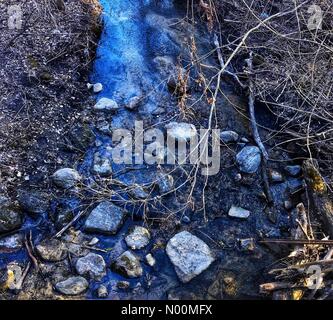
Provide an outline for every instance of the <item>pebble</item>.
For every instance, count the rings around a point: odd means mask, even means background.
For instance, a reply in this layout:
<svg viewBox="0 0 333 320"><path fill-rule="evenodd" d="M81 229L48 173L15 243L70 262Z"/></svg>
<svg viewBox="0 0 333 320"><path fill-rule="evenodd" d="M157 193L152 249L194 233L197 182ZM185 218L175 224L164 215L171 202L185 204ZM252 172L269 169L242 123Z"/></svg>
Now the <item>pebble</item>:
<svg viewBox="0 0 333 320"><path fill-rule="evenodd" d="M138 108L142 100L142 97L140 96L136 96L131 98L130 98L129 102L125 105L126 108L130 110L134 110Z"/></svg>
<svg viewBox="0 0 333 320"><path fill-rule="evenodd" d="M249 238L245 239L239 239L239 244L241 249L244 250L249 251L253 251L255 248L255 243L253 238Z"/></svg>
<svg viewBox="0 0 333 320"><path fill-rule="evenodd" d="M107 177L111 175L112 173L112 168L111 161L108 157L104 157L98 152L97 151L94 155L94 161L92 170L95 175L98 175L102 177Z"/></svg>
<svg viewBox="0 0 333 320"><path fill-rule="evenodd" d="M220 133L220 137L221 141L227 144L229 143L233 143L238 141L239 137L238 133L237 133L233 131L229 130L230 131L223 131Z"/></svg>
<svg viewBox="0 0 333 320"><path fill-rule="evenodd" d="M134 185L129 186L129 190L128 193L133 197L137 199L139 199L143 200L148 198L149 196L149 194L145 191L143 187L137 184L132 184Z"/></svg>
<svg viewBox="0 0 333 320"><path fill-rule="evenodd" d="M156 263L156 261L154 257L153 257L151 253L147 254L145 257L146 261L149 266L154 267Z"/></svg>
<svg viewBox="0 0 333 320"><path fill-rule="evenodd" d="M130 287L130 283L127 281L118 281L117 283L117 287L120 289L128 289Z"/></svg>
<svg viewBox="0 0 333 320"><path fill-rule="evenodd" d="M78 259L76 263L76 270L78 274L83 276L87 276L94 280L98 281L102 279L106 274L106 265L103 257L100 255L94 253L90 253L85 256Z"/></svg>
<svg viewBox="0 0 333 320"><path fill-rule="evenodd" d="M61 261L61 260L65 259L67 252L66 247L63 242L60 241L56 239L48 239L41 242L41 243L36 246L36 250L43 260L53 262Z"/></svg>
<svg viewBox="0 0 333 320"><path fill-rule="evenodd" d="M103 285L100 285L97 290L97 294L98 298L107 298L109 294L108 291L107 287Z"/></svg>
<svg viewBox="0 0 333 320"><path fill-rule="evenodd" d="M59 282L55 285L55 288L60 292L66 295L78 295L86 291L89 285L88 281L84 278L79 276L77 277L71 277L63 281Z"/></svg>
<svg viewBox="0 0 333 320"><path fill-rule="evenodd" d="M23 244L23 236L20 234L13 234L15 235L8 236L0 239L0 252L11 252L16 251L22 248Z"/></svg>
<svg viewBox="0 0 333 320"><path fill-rule="evenodd" d="M291 210L293 207L293 205L291 201L290 200L286 200L285 202L284 200L284 206L286 210Z"/></svg>
<svg viewBox="0 0 333 320"><path fill-rule="evenodd" d="M245 146L236 156L236 160L238 164L241 171L245 173L255 173L258 169L260 165L261 161L261 153L258 147L254 146Z"/></svg>
<svg viewBox="0 0 333 320"><path fill-rule="evenodd" d="M279 182L283 182L284 180L284 179L281 173L275 170L270 169L269 172L269 177L272 183L273 182L277 183Z"/></svg>
<svg viewBox="0 0 333 320"><path fill-rule="evenodd" d="M74 187L81 181L81 177L79 173L75 170L70 168L63 168L58 170L53 174L52 178L54 183L59 187L65 189L69 189Z"/></svg>
<svg viewBox="0 0 333 320"><path fill-rule="evenodd" d="M290 176L294 177L296 177L301 174L302 169L300 165L288 165L290 166L286 166L285 168L286 174L287 172Z"/></svg>
<svg viewBox="0 0 333 320"><path fill-rule="evenodd" d="M128 247L134 250L141 249L148 245L148 244L150 240L150 235L149 231L145 228L140 226L135 226L133 230L125 237L125 241Z"/></svg>
<svg viewBox="0 0 333 320"><path fill-rule="evenodd" d="M250 211L247 210L240 207L234 206L232 206L227 214L231 217L243 219L247 219L250 215Z"/></svg>
<svg viewBox="0 0 333 320"><path fill-rule="evenodd" d="M188 224L192 221L191 220L188 216L184 215L183 217L182 215L181 221L186 224Z"/></svg>
<svg viewBox="0 0 333 320"><path fill-rule="evenodd" d="M139 259L130 251L125 251L124 253L119 256L113 264L113 268L118 272L126 277L131 278L141 277L143 273L143 270L140 263Z"/></svg>
<svg viewBox="0 0 333 320"><path fill-rule="evenodd" d="M0 209L0 234L2 233L6 233L14 230L20 228L23 222L23 218L21 214L21 213L16 210L6 206L1 206Z"/></svg>
<svg viewBox="0 0 333 320"><path fill-rule="evenodd" d="M156 183L160 193L163 194L167 193L172 191L174 187L174 180L172 176L164 173L163 172L159 172L157 175Z"/></svg>
<svg viewBox="0 0 333 320"><path fill-rule="evenodd" d="M108 98L102 98L98 100L98 102L93 106L94 110L99 111L106 111L111 112L115 111L119 109L119 106L116 101L113 100Z"/></svg>
<svg viewBox="0 0 333 320"><path fill-rule="evenodd" d="M103 89L103 85L100 83L95 83L93 86L93 91L94 93L98 93L102 91Z"/></svg>

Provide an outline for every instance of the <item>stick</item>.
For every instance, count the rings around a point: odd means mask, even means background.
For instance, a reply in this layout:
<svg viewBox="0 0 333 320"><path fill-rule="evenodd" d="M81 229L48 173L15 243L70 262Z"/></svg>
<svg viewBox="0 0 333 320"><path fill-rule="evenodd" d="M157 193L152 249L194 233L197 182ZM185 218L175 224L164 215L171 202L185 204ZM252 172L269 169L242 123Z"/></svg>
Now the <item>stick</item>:
<svg viewBox="0 0 333 320"><path fill-rule="evenodd" d="M54 238L58 238L59 237L69 228L79 219L84 215L85 211L82 211L76 215L70 222L57 233L54 237Z"/></svg>
<svg viewBox="0 0 333 320"><path fill-rule="evenodd" d="M260 240L259 243L264 243L281 244L300 245L322 245L333 246L333 240L303 240L283 239L262 239L264 240Z"/></svg>

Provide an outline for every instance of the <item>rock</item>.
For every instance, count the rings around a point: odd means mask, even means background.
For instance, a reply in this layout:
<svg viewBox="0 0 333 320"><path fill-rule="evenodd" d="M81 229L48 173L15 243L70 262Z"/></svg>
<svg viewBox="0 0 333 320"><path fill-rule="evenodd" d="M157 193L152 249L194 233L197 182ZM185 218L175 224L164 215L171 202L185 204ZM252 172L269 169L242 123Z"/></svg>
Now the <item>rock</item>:
<svg viewBox="0 0 333 320"><path fill-rule="evenodd" d="M183 217L182 215L181 221L186 224L189 224L191 221L189 217L185 215Z"/></svg>
<svg viewBox="0 0 333 320"><path fill-rule="evenodd" d="M87 276L94 280L98 281L102 279L106 274L106 265L103 257L100 255L94 253L90 253L83 257L78 259L76 263L76 270L78 274L83 276Z"/></svg>
<svg viewBox="0 0 333 320"><path fill-rule="evenodd" d="M236 156L236 160L239 166L241 171L247 173L255 173L258 169L260 165L261 161L261 153L259 148L255 146L245 146Z"/></svg>
<svg viewBox="0 0 333 320"><path fill-rule="evenodd" d="M128 247L134 250L139 249L141 249L148 245L150 239L150 235L149 231L145 228L140 226L135 226L133 230L126 236L125 241Z"/></svg>
<svg viewBox="0 0 333 320"><path fill-rule="evenodd" d="M75 211L77 211L80 206L80 201L74 198L62 198L64 199L59 199L55 209L54 215L52 217L53 220L57 229L61 229L71 221L74 217Z"/></svg>
<svg viewBox="0 0 333 320"><path fill-rule="evenodd" d="M230 131L223 131L220 133L220 137L221 141L227 144L228 143L233 143L238 141L239 137L238 133L228 130Z"/></svg>
<svg viewBox="0 0 333 320"><path fill-rule="evenodd" d="M188 282L208 268L215 259L212 254L210 249L207 244L197 237L186 231L182 231L169 240L166 247L166 252L168 256L173 264L176 272L180 280L184 283Z"/></svg>
<svg viewBox="0 0 333 320"><path fill-rule="evenodd" d="M85 222L84 229L88 232L93 232L105 234L116 234L119 229L122 225L126 215L122 209L107 201L102 202L94 209L92 211Z"/></svg>
<svg viewBox="0 0 333 320"><path fill-rule="evenodd" d="M243 137L239 140L242 142L246 144L247 143L249 143L249 140L245 137Z"/></svg>
<svg viewBox="0 0 333 320"><path fill-rule="evenodd" d="M87 83L87 88L89 91L92 87L93 89L93 84L89 83Z"/></svg>
<svg viewBox="0 0 333 320"><path fill-rule="evenodd" d="M84 278L79 276L80 277L71 277L63 281L57 283L55 286L56 289L63 294L68 295L78 295L86 291L89 285L88 281Z"/></svg>
<svg viewBox="0 0 333 320"><path fill-rule="evenodd" d="M284 181L284 179L281 173L275 170L270 169L269 172L269 177L272 183L273 182L275 183L282 182Z"/></svg>
<svg viewBox="0 0 333 320"><path fill-rule="evenodd" d="M102 98L98 100L98 101L94 106L94 110L99 111L104 111L113 112L119 109L119 107L116 101L113 100L108 98Z"/></svg>
<svg viewBox="0 0 333 320"><path fill-rule="evenodd" d="M186 123L180 122L182 123L173 122L171 122L164 127L167 129L167 135L172 138L176 140L180 140L185 141L189 140L193 137L197 135L197 131L194 125L192 124Z"/></svg>
<svg viewBox="0 0 333 320"><path fill-rule="evenodd" d="M134 110L138 108L142 100L142 97L140 96L136 96L131 98L130 98L129 102L125 105L126 108L130 110Z"/></svg>
<svg viewBox="0 0 333 320"><path fill-rule="evenodd" d="M23 222L23 218L21 214L17 211L9 206L1 206L0 209L0 234L2 233L6 233L14 230L20 228Z"/></svg>
<svg viewBox="0 0 333 320"><path fill-rule="evenodd" d="M99 241L100 240L96 237L95 237L93 238L92 238L88 244L89 246L93 246L97 244Z"/></svg>
<svg viewBox="0 0 333 320"><path fill-rule="evenodd" d="M286 173L293 177L298 177L296 176L300 175L301 171L302 170L300 165L288 165L290 166L286 166L285 169Z"/></svg>
<svg viewBox="0 0 333 320"><path fill-rule="evenodd" d="M13 234L15 235L8 236L0 239L0 252L11 252L16 251L22 248L23 244L23 236L20 234Z"/></svg>
<svg viewBox="0 0 333 320"><path fill-rule="evenodd" d="M149 195L143 188L143 187L137 184L132 184L134 185L129 186L129 190L128 193L133 197L137 199L139 199L143 200L148 198L149 196Z"/></svg>
<svg viewBox="0 0 333 320"><path fill-rule="evenodd" d="M156 263L156 261L154 257L153 258L152 254L148 253L150 254L147 254L145 258L146 258L146 261L149 266L154 267Z"/></svg>
<svg viewBox="0 0 333 320"><path fill-rule="evenodd" d="M284 206L286 210L291 210L293 208L293 204L290 200L286 200L285 202L284 200Z"/></svg>
<svg viewBox="0 0 333 320"><path fill-rule="evenodd" d="M242 175L239 173L237 173L234 178L236 182L240 182L242 179Z"/></svg>
<svg viewBox="0 0 333 320"><path fill-rule="evenodd" d="M243 219L247 219L250 215L250 211L247 210L240 207L232 206L227 214L231 217Z"/></svg>
<svg viewBox="0 0 333 320"><path fill-rule="evenodd" d="M100 83L95 83L93 86L93 91L94 93L98 93L102 91L103 89L103 85Z"/></svg>
<svg viewBox="0 0 333 320"><path fill-rule="evenodd" d="M143 272L139 259L130 251L126 251L117 258L113 265L114 270L118 272L126 277L130 278L134 278L142 276Z"/></svg>
<svg viewBox="0 0 333 320"><path fill-rule="evenodd" d="M84 151L91 145L92 145L95 139L95 136L88 124L79 124L75 126L69 131L68 138L69 142L72 148L78 149Z"/></svg>
<svg viewBox="0 0 333 320"><path fill-rule="evenodd" d="M37 191L33 191L21 190L19 191L18 192L18 201L20 206L23 210L33 214L41 214L47 211L49 206L49 200L46 194Z"/></svg>
<svg viewBox="0 0 333 320"><path fill-rule="evenodd" d="M156 183L158 187L161 194L164 194L172 191L174 186L174 180L172 176L161 172L160 171L157 175L157 178Z"/></svg>
<svg viewBox="0 0 333 320"><path fill-rule="evenodd" d="M107 298L109 294L108 292L108 288L107 290L106 286L102 285L100 285L97 290L97 294L98 298Z"/></svg>
<svg viewBox="0 0 333 320"><path fill-rule="evenodd" d="M118 281L117 283L117 287L120 289L128 289L130 287L130 283L127 281Z"/></svg>
<svg viewBox="0 0 333 320"><path fill-rule="evenodd" d="M96 129L97 129L101 132L108 135L111 134L112 131L111 130L110 124L107 120L103 119L98 119L96 123Z"/></svg>
<svg viewBox="0 0 333 320"><path fill-rule="evenodd" d="M253 238L249 238L245 239L239 239L239 244L241 249L247 251L253 251L255 249L255 245L254 240Z"/></svg>
<svg viewBox="0 0 333 320"><path fill-rule="evenodd" d="M156 109L152 111L152 115L159 116L159 115L164 113L166 112L165 108L161 107L157 107Z"/></svg>
<svg viewBox="0 0 333 320"><path fill-rule="evenodd" d="M102 155L98 152L97 151L94 155L94 161L92 170L94 174L98 175L102 177L106 177L111 175L112 173L112 168L111 161L109 158L101 156Z"/></svg>
<svg viewBox="0 0 333 320"><path fill-rule="evenodd" d="M67 252L66 247L63 242L60 241L56 239L48 239L43 241L38 245L36 246L36 250L39 255L46 261L55 262L65 259Z"/></svg>
<svg viewBox="0 0 333 320"><path fill-rule="evenodd" d="M53 174L52 178L54 183L59 187L65 189L69 189L74 187L81 181L81 177L79 173L75 170L70 168L63 168L58 170Z"/></svg>

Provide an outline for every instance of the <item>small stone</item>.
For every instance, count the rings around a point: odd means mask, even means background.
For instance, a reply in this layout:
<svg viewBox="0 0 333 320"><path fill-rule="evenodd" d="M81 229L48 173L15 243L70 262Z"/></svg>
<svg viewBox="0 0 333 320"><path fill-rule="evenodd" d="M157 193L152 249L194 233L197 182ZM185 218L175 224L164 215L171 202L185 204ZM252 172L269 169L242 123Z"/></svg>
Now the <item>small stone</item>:
<svg viewBox="0 0 333 320"><path fill-rule="evenodd" d="M88 244L89 246L93 246L97 244L99 241L100 240L96 237L95 237L93 238L92 238Z"/></svg>
<svg viewBox="0 0 333 320"><path fill-rule="evenodd" d="M122 209L107 201L103 201L96 208L92 210L87 219L84 226L85 231L89 232L93 232L105 234L116 234L119 229L122 225L126 215Z"/></svg>
<svg viewBox="0 0 333 320"><path fill-rule="evenodd" d="M284 206L286 210L291 210L293 207L293 205L291 201L290 200L286 200L285 202L284 200Z"/></svg>
<svg viewBox="0 0 333 320"><path fill-rule="evenodd" d="M60 292L66 295L78 295L86 291L89 285L88 281L84 278L79 276L80 277L71 277L63 281L59 282L55 285L55 288Z"/></svg>
<svg viewBox="0 0 333 320"><path fill-rule="evenodd" d="M94 161L92 170L95 175L98 175L102 177L107 177L111 175L112 173L112 168L111 161L109 158L101 156L102 155L98 152L96 152L94 156Z"/></svg>
<svg viewBox="0 0 333 320"><path fill-rule="evenodd" d="M227 214L231 217L243 219L247 219L250 215L250 211L247 210L240 207L232 206Z"/></svg>
<svg viewBox="0 0 333 320"><path fill-rule="evenodd" d="M14 230L20 228L23 222L23 218L21 214L17 211L14 209L12 209L8 206L4 206L0 207L0 234L2 233L6 233Z"/></svg>
<svg viewBox="0 0 333 320"><path fill-rule="evenodd" d="M93 84L89 83L87 83L87 88L89 91L92 87L93 89Z"/></svg>
<svg viewBox="0 0 333 320"><path fill-rule="evenodd" d="M235 178L234 178L236 182L240 182L242 179L242 175L239 173L238 172L235 176Z"/></svg>
<svg viewBox="0 0 333 320"><path fill-rule="evenodd" d="M174 187L174 180L172 176L161 172L160 171L157 175L156 183L158 187L161 194L163 194L168 193L172 191Z"/></svg>
<svg viewBox="0 0 333 320"><path fill-rule="evenodd" d="M300 165L288 165L290 166L286 166L285 168L286 174L287 172L290 176L295 177L299 176L301 172L302 169Z"/></svg>
<svg viewBox="0 0 333 320"><path fill-rule="evenodd" d="M246 239L239 239L240 248L243 250L249 251L253 251L255 249L255 245L254 240L253 238L250 238Z"/></svg>
<svg viewBox="0 0 333 320"><path fill-rule="evenodd" d="M273 169L269 170L269 175L271 182L276 182L274 183L283 182L284 180L284 179L281 173L275 170L271 170Z"/></svg>
<svg viewBox="0 0 333 320"><path fill-rule="evenodd" d="M121 274L125 276L125 277L132 278L141 277L143 273L143 270L140 263L139 259L130 251L125 251L122 255L117 258L113 265L113 268Z"/></svg>
<svg viewBox="0 0 333 320"><path fill-rule="evenodd" d="M189 224L191 221L189 217L185 215L184 215L181 219L182 222L186 224Z"/></svg>
<svg viewBox="0 0 333 320"><path fill-rule="evenodd" d="M76 269L78 273L79 274L83 276L87 276L94 280L98 281L102 279L106 274L106 265L103 257L100 255L94 253L90 253L83 257L78 259L76 263Z"/></svg>
<svg viewBox="0 0 333 320"><path fill-rule="evenodd" d="M261 161L261 153L259 148L255 146L245 146L236 156L236 160L239 166L241 171L247 173L255 173L258 169L260 165Z"/></svg>
<svg viewBox="0 0 333 320"><path fill-rule="evenodd" d="M11 252L16 251L22 248L23 244L23 236L20 234L13 234L15 235L8 236L0 239L0 252Z"/></svg>
<svg viewBox="0 0 333 320"><path fill-rule="evenodd" d="M107 298L109 294L108 292L108 288L107 290L106 286L102 285L100 285L97 290L97 294L98 298Z"/></svg>
<svg viewBox="0 0 333 320"><path fill-rule="evenodd" d="M221 141L227 144L228 143L233 143L238 141L239 137L239 136L236 132L232 131L228 130L230 131L223 131L220 133L220 137Z"/></svg>
<svg viewBox="0 0 333 320"><path fill-rule="evenodd" d="M119 109L119 107L116 101L113 100L108 98L101 98L94 106L94 110L99 111L106 111L111 112L115 111Z"/></svg>
<svg viewBox="0 0 333 320"><path fill-rule="evenodd" d="M133 197L137 199L139 199L143 200L148 198L149 196L149 194L145 191L143 187L137 184L132 184L134 185L129 186L129 190L128 193Z"/></svg>
<svg viewBox="0 0 333 320"><path fill-rule="evenodd" d="M43 259L46 261L56 262L65 259L67 252L66 248L63 242L60 241L56 239L47 239L42 242L38 245L36 247L37 252L41 257Z"/></svg>
<svg viewBox="0 0 333 320"><path fill-rule="evenodd" d="M135 226L133 231L132 231L126 236L125 241L128 247L134 250L139 249L141 249L148 245L150 239L150 235L149 231L145 228L140 226Z"/></svg>
<svg viewBox="0 0 333 320"><path fill-rule="evenodd" d="M130 110L134 110L138 108L142 100L142 97L138 96L134 96L136 97L132 97L129 101L125 106L126 108Z"/></svg>
<svg viewBox="0 0 333 320"><path fill-rule="evenodd" d="M100 83L95 83L93 86L93 91L94 93L98 93L102 91L103 89L103 85Z"/></svg>
<svg viewBox="0 0 333 320"><path fill-rule="evenodd" d="M244 143L249 143L249 140L245 137L243 137L239 140Z"/></svg>
<svg viewBox="0 0 333 320"><path fill-rule="evenodd" d="M127 281L118 281L117 283L117 287L120 289L128 289L130 287L130 283Z"/></svg>
<svg viewBox="0 0 333 320"><path fill-rule="evenodd" d="M59 187L65 189L69 189L74 187L81 181L81 177L79 173L75 170L70 168L63 168L58 170L53 174L52 179L53 177L53 182Z"/></svg>
<svg viewBox="0 0 333 320"><path fill-rule="evenodd" d="M146 258L146 261L149 266L154 267L155 263L156 265L156 261L155 258L151 255L153 254L148 253L150 254L147 254L145 258Z"/></svg>
<svg viewBox="0 0 333 320"><path fill-rule="evenodd" d="M47 210L49 206L49 201L47 196L43 193L37 191L33 191L21 190L19 191L18 192L18 201L20 206L23 210L33 214L41 214L47 211Z"/></svg>
<svg viewBox="0 0 333 320"><path fill-rule="evenodd" d="M197 131L194 125L192 124L181 122L182 123L172 122L168 124L164 127L167 129L167 135L172 138L176 140L180 140L185 141L189 140L197 135Z"/></svg>
<svg viewBox="0 0 333 320"><path fill-rule="evenodd" d="M197 237L186 231L182 231L169 240L166 247L166 252L168 256L173 264L176 272L180 280L184 283L188 282L208 268L215 259L214 258L207 244Z"/></svg>

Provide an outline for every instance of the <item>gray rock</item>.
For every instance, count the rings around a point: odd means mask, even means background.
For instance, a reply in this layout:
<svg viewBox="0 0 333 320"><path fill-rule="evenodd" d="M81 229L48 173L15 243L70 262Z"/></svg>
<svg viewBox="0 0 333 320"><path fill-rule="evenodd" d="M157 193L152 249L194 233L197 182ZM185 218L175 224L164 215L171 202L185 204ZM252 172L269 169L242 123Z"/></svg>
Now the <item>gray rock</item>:
<svg viewBox="0 0 333 320"><path fill-rule="evenodd" d="M245 146L236 156L236 160L238 164L241 171L247 173L255 173L258 169L260 165L261 161L261 153L259 148L255 146Z"/></svg>
<svg viewBox="0 0 333 320"><path fill-rule="evenodd" d="M94 156L94 161L92 170L94 174L98 175L102 177L106 177L111 175L112 173L112 168L111 161L108 157L104 157L98 152L96 152Z"/></svg>
<svg viewBox="0 0 333 320"><path fill-rule="evenodd" d="M182 215L181 221L186 224L188 224L192 221L191 220L188 216L184 215L183 217Z"/></svg>
<svg viewBox="0 0 333 320"><path fill-rule="evenodd" d="M12 252L21 249L23 245L23 236L20 234L13 234L15 235L8 236L0 239L0 252Z"/></svg>
<svg viewBox="0 0 333 320"><path fill-rule="evenodd" d="M113 100L108 98L102 98L98 100L98 101L94 106L94 110L98 111L102 111L113 112L119 109L119 106L116 101Z"/></svg>
<svg viewBox="0 0 333 320"><path fill-rule="evenodd" d="M128 289L130 287L130 283L127 281L118 281L117 283L117 287L120 289Z"/></svg>
<svg viewBox="0 0 333 320"><path fill-rule="evenodd" d="M255 248L255 243L253 238L247 238L245 239L239 239L239 244L241 249L245 251L253 251Z"/></svg>
<svg viewBox="0 0 333 320"><path fill-rule="evenodd" d="M94 253L90 253L83 257L78 259L76 263L76 270L79 274L83 276L87 276L97 281L101 280L106 274L106 265L103 257L100 255Z"/></svg>
<svg viewBox="0 0 333 320"><path fill-rule="evenodd" d="M63 281L57 283L55 286L56 289L63 294L68 295L78 295L86 291L89 285L88 281L84 278L82 277L71 277Z"/></svg>
<svg viewBox="0 0 333 320"><path fill-rule="evenodd" d="M64 243L56 239L48 239L43 241L38 245L36 246L36 250L39 255L46 261L55 262L65 259L67 252L67 251L66 247Z"/></svg>
<svg viewBox="0 0 333 320"><path fill-rule="evenodd" d="M137 199L139 199L143 200L148 198L149 196L149 194L145 191L143 187L137 184L132 184L134 185L129 186L129 190L128 193L133 197Z"/></svg>
<svg viewBox="0 0 333 320"><path fill-rule="evenodd" d="M103 85L100 83L95 83L93 86L93 91L94 93L98 93L102 91L103 89Z"/></svg>
<svg viewBox="0 0 333 320"><path fill-rule="evenodd" d="M20 206L23 210L33 214L41 214L47 211L49 206L49 200L46 194L36 191L19 190L21 191L18 191L18 201Z"/></svg>
<svg viewBox="0 0 333 320"><path fill-rule="evenodd" d="M85 222L84 229L88 232L93 232L105 234L116 234L119 229L122 225L126 215L124 211L110 202L106 201L102 202L94 209L92 211Z"/></svg>
<svg viewBox="0 0 333 320"><path fill-rule="evenodd" d="M157 178L156 183L158 187L161 194L164 194L172 191L174 186L174 180L172 176L161 172L160 171L157 175Z"/></svg>
<svg viewBox="0 0 333 320"><path fill-rule="evenodd" d="M289 165L285 167L285 168L286 174L287 172L290 176L294 177L298 177L296 176L300 175L302 169L300 165Z"/></svg>
<svg viewBox="0 0 333 320"><path fill-rule="evenodd" d="M152 267L154 267L156 263L156 262L155 258L151 255L153 254L148 253L150 254L148 254L145 256L147 264Z"/></svg>
<svg viewBox="0 0 333 320"><path fill-rule="evenodd" d="M272 183L273 182L277 183L279 182L283 182L284 180L284 179L281 173L275 170L271 170L273 169L269 170L269 177Z"/></svg>
<svg viewBox="0 0 333 320"><path fill-rule="evenodd" d="M186 231L182 231L170 239L166 247L166 252L168 256L173 264L176 272L180 280L184 283L188 282L208 268L215 259L212 254L210 249L207 244L197 237Z"/></svg>
<svg viewBox="0 0 333 320"><path fill-rule="evenodd" d="M234 206L232 206L227 214L231 217L243 219L247 219L250 215L250 211L247 210L240 207Z"/></svg>
<svg viewBox="0 0 333 320"><path fill-rule="evenodd" d="M238 133L237 133L233 131L229 130L230 131L222 131L220 134L220 138L222 142L227 143L233 143L238 141L239 137Z"/></svg>
<svg viewBox="0 0 333 320"><path fill-rule="evenodd" d="M69 189L74 187L81 181L81 177L79 173L75 170L70 168L63 168L58 170L53 174L52 179L53 177L53 182L59 187L65 189Z"/></svg>
<svg viewBox="0 0 333 320"><path fill-rule="evenodd" d="M194 125L192 124L186 123L180 122L182 123L172 122L168 124L164 127L167 129L167 135L172 138L176 140L180 140L185 141L189 140L193 137L197 135L197 131Z"/></svg>
<svg viewBox="0 0 333 320"><path fill-rule="evenodd" d="M120 256L119 256L113 264L113 269L126 277L130 278L134 278L142 276L143 272L139 259L130 251L126 251Z"/></svg>
<svg viewBox="0 0 333 320"><path fill-rule="evenodd" d="M14 230L20 228L23 222L23 219L22 214L8 206L1 206L0 209L0 234L3 233L9 232Z"/></svg>
<svg viewBox="0 0 333 320"><path fill-rule="evenodd" d="M98 298L107 298L109 294L108 291L107 287L103 285L100 285L97 290L97 294Z"/></svg>
<svg viewBox="0 0 333 320"><path fill-rule="evenodd" d="M125 106L126 108L130 110L134 110L138 108L142 100L142 97L140 96L135 96L134 98L133 96Z"/></svg>
<svg viewBox="0 0 333 320"><path fill-rule="evenodd" d="M126 236L125 241L128 247L134 250L139 249L141 249L148 245L150 239L150 235L149 231L145 228L140 226L135 226L133 230Z"/></svg>

